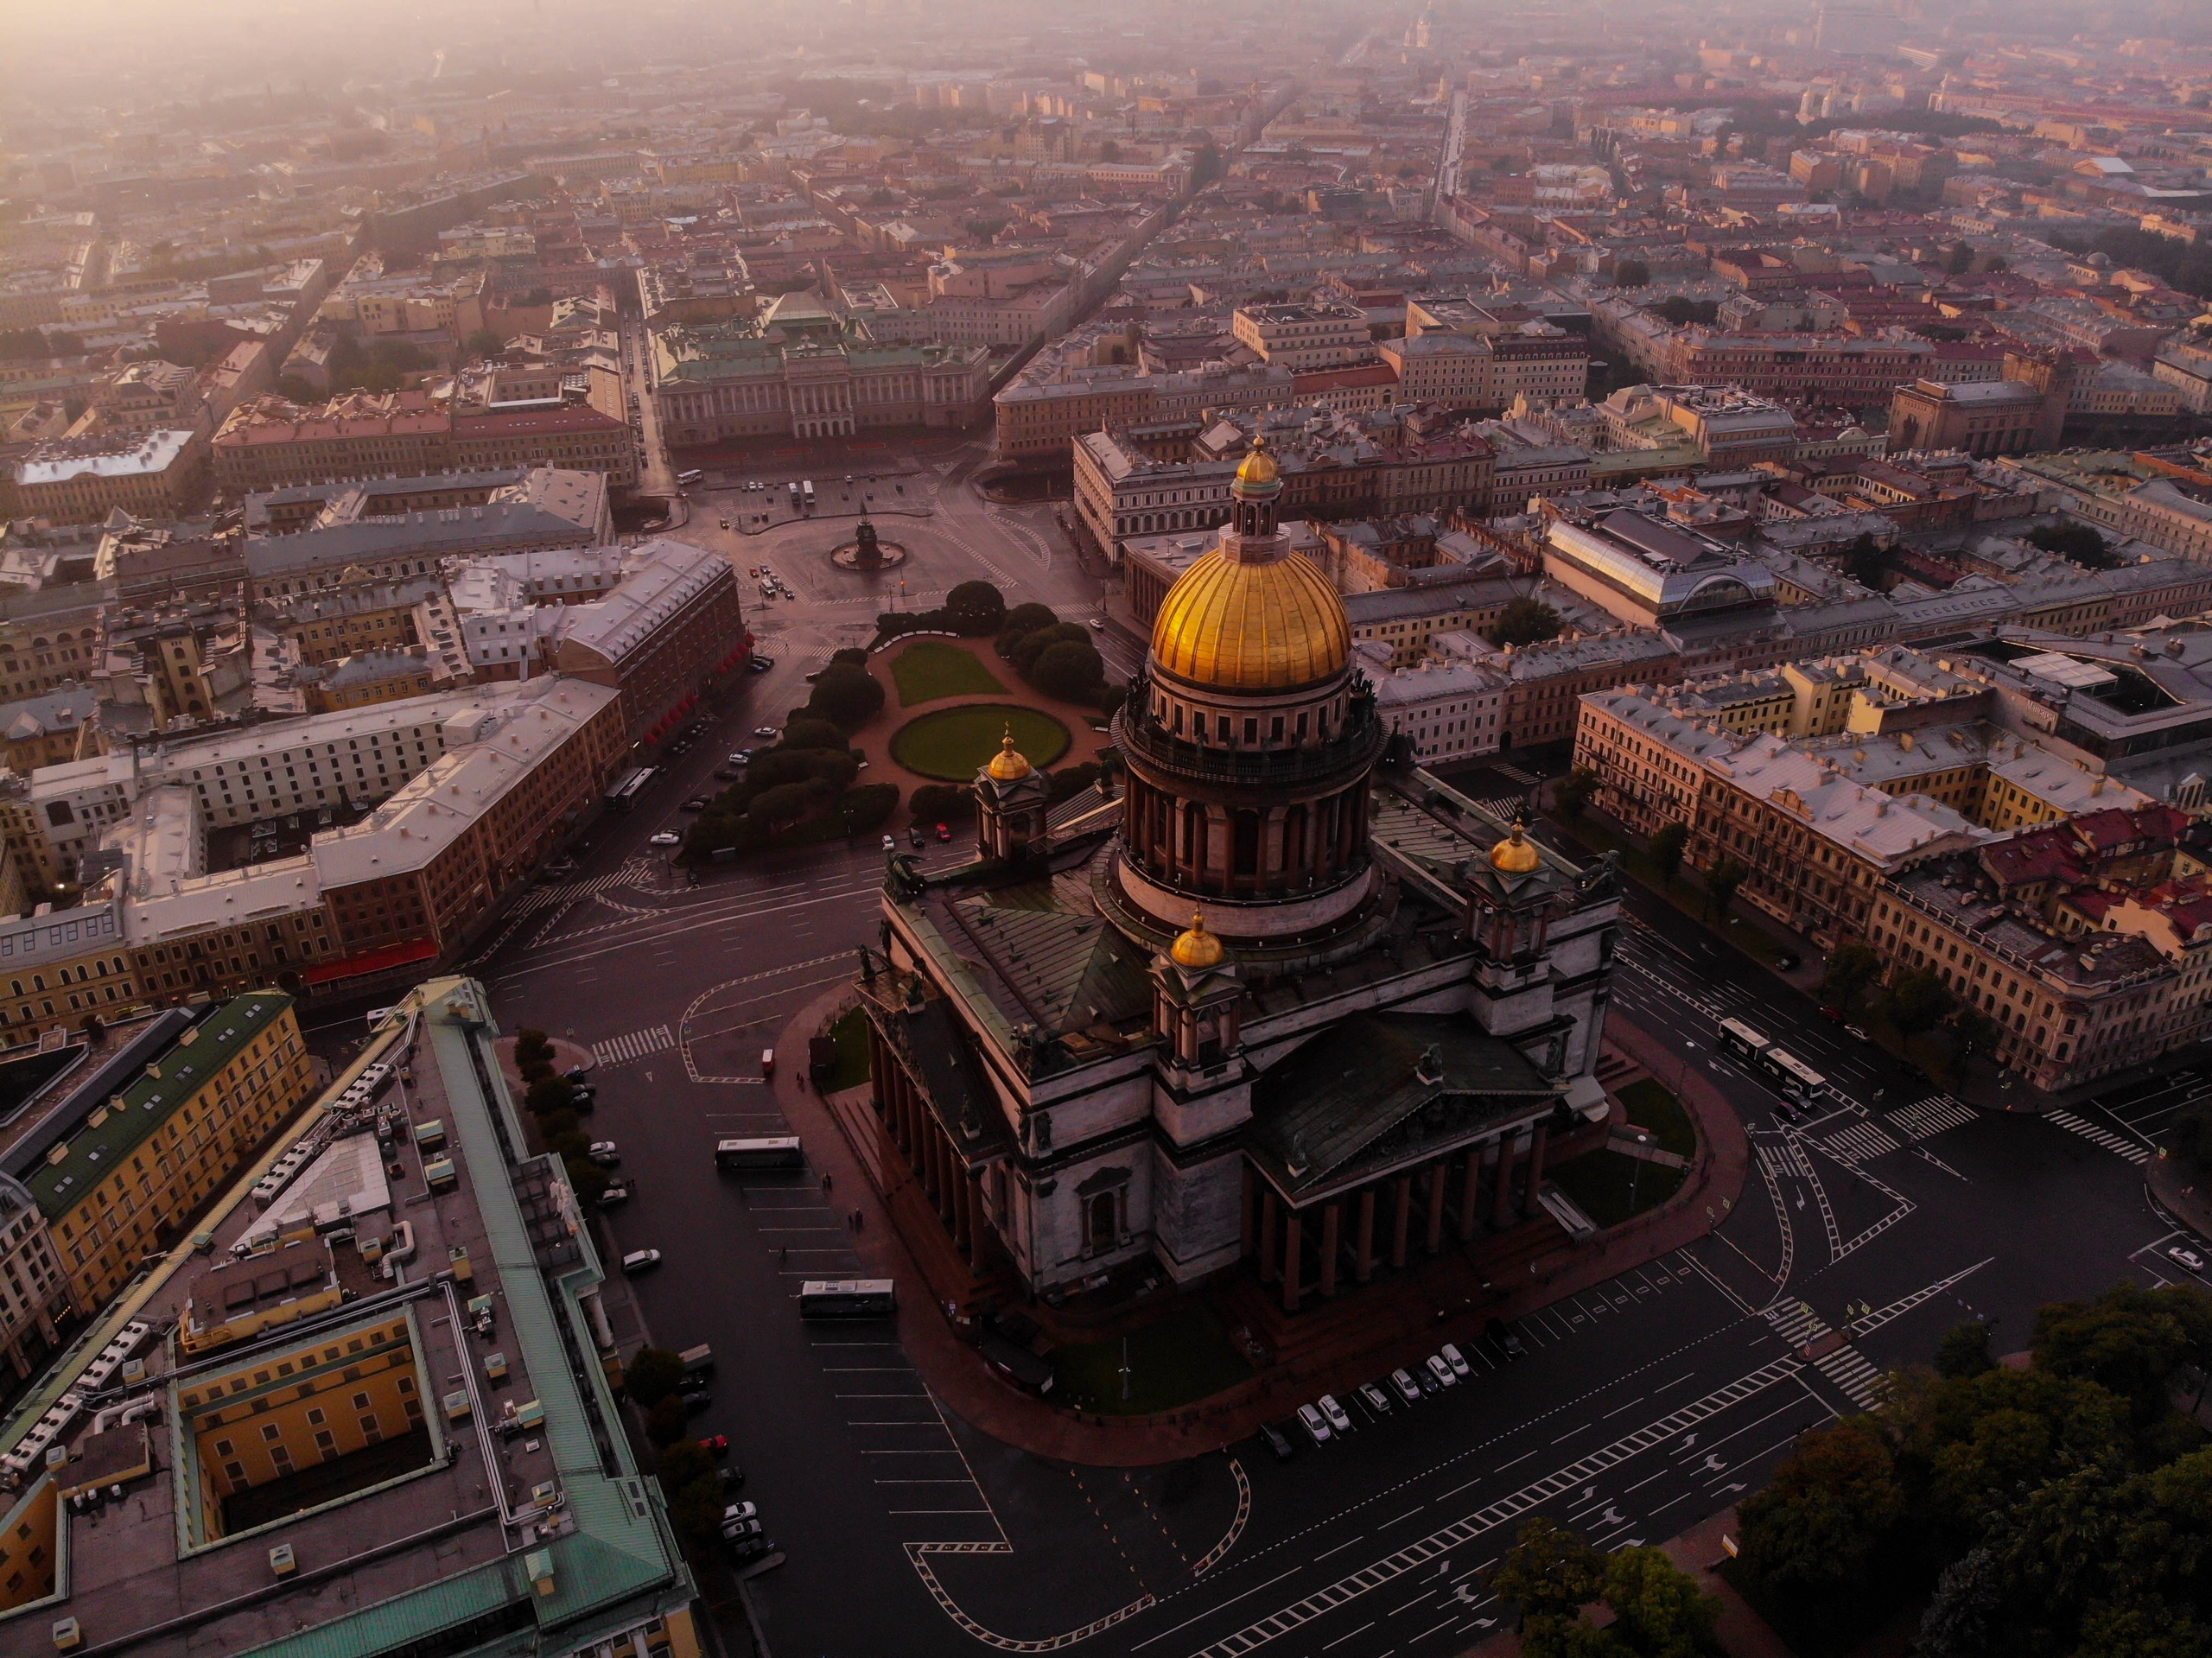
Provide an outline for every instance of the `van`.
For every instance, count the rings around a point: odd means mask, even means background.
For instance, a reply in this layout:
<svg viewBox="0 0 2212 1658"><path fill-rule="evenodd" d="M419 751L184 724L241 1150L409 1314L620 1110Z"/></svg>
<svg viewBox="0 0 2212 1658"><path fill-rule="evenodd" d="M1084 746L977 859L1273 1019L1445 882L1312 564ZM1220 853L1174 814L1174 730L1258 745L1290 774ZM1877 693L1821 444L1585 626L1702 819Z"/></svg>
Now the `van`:
<svg viewBox="0 0 2212 1658"><path fill-rule="evenodd" d="M713 1374L715 1368L715 1358L710 1344L702 1344L683 1350L679 1356L683 1367L683 1378L686 1382L702 1379Z"/></svg>
<svg viewBox="0 0 2212 1658"><path fill-rule="evenodd" d="M764 1078L771 1077L774 1074L774 1051L772 1048L763 1050L760 1057L761 1072Z"/></svg>

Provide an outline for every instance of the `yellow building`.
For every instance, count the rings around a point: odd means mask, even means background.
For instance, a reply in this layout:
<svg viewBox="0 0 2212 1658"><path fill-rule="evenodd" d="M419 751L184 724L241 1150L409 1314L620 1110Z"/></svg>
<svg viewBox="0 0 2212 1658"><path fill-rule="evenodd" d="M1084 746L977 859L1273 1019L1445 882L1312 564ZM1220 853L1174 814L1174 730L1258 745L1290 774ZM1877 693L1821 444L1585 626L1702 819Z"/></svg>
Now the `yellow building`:
<svg viewBox="0 0 2212 1658"><path fill-rule="evenodd" d="M313 1073L289 996L264 989L238 997L200 1022L179 1009L158 1016L122 1053L149 1046L156 1057L130 1065L136 1079L111 1094L103 1090L121 1080L112 1058L90 1075L29 1132L41 1150L36 1167L19 1178L41 1210L79 1309L99 1309L133 1274L144 1255L174 1243L208 1197L232 1178L254 1150L291 1118L312 1089ZM26 1142L20 1139L8 1149L10 1160Z"/></svg>

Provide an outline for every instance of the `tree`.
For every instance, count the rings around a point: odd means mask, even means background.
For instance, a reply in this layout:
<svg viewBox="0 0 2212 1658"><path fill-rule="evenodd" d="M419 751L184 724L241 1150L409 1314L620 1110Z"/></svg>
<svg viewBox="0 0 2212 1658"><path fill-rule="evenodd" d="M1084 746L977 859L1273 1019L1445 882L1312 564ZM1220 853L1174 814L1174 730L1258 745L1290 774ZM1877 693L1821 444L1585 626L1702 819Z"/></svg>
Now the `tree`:
<svg viewBox="0 0 2212 1658"><path fill-rule="evenodd" d="M488 327L480 327L470 332L463 343L463 350L467 356L479 359L487 359L499 356L504 352L505 343L498 332Z"/></svg>
<svg viewBox="0 0 2212 1658"><path fill-rule="evenodd" d="M2173 1283L2152 1291L2123 1280L2088 1305L2068 1300L2038 1308L2030 1343L2037 1367L2054 1375L2088 1379L2126 1401L2139 1427L2148 1426L2171 1412L2171 1387L2183 1364L2212 1364L2212 1297L2192 1286Z"/></svg>
<svg viewBox="0 0 2212 1658"><path fill-rule="evenodd" d="M1531 597L1518 596L1506 603L1487 636L1497 645L1520 647L1555 638L1562 630L1561 618L1552 607Z"/></svg>
<svg viewBox="0 0 2212 1658"><path fill-rule="evenodd" d="M748 806L748 816L772 833L791 827L830 803L832 792L817 778L805 782L781 785L756 795Z"/></svg>
<svg viewBox="0 0 2212 1658"><path fill-rule="evenodd" d="M541 1115L572 1108L575 1097L575 1087L563 1077L548 1074L531 1083L526 1089L524 1104L532 1113Z"/></svg>
<svg viewBox="0 0 2212 1658"><path fill-rule="evenodd" d="M845 664L835 664L820 673L808 702L807 710L847 732L857 729L880 711L885 701L885 688L863 667Z"/></svg>
<svg viewBox="0 0 2212 1658"><path fill-rule="evenodd" d="M1059 623L1048 626L1033 629L1014 638L1002 647L1005 657L1025 678L1030 676L1039 657L1052 645L1064 643L1090 644L1088 630L1074 623Z"/></svg>
<svg viewBox="0 0 2212 1658"><path fill-rule="evenodd" d="M1647 285L1650 279L1649 267L1646 261L1636 258L1617 260L1615 264L1614 279L1616 285L1624 288L1637 288Z"/></svg>
<svg viewBox="0 0 2212 1658"><path fill-rule="evenodd" d="M1955 997L1940 975L1931 969L1911 969L1899 974L1892 982L1883 1007L1887 1018L1900 1035L1908 1039L1932 1029L1946 1017L1955 1005Z"/></svg>
<svg viewBox="0 0 2212 1658"><path fill-rule="evenodd" d="M1651 835L1648 847L1648 854L1654 867L1661 875L1663 886L1670 886L1684 860L1689 832L1687 825L1679 822L1670 822L1662 825Z"/></svg>
<svg viewBox="0 0 2212 1658"><path fill-rule="evenodd" d="M1804 1594L1827 1598L1866 1591L1876 1565L1907 1514L1906 1493L1897 1477L1893 1453L1878 1429L1865 1418L1849 1418L1834 1426L1802 1435L1795 1455L1778 1468L1768 1486L1739 1506L1741 1560L1753 1578L1781 1595Z"/></svg>
<svg viewBox="0 0 2212 1658"><path fill-rule="evenodd" d="M1995 1369L1995 1361L1990 1351L1990 1326L1980 1321L1968 1321L1954 1326L1939 1342L1933 1361L1936 1374L1945 1378L1964 1378L1980 1375Z"/></svg>
<svg viewBox="0 0 2212 1658"><path fill-rule="evenodd" d="M810 708L797 712L786 723L778 746L792 750L844 750L847 743L846 732L836 724L813 713Z"/></svg>
<svg viewBox="0 0 2212 1658"><path fill-rule="evenodd" d="M1861 587L1880 591L1887 569L1886 551L1871 533L1862 533L1846 545L1840 562L1846 575Z"/></svg>
<svg viewBox="0 0 2212 1658"><path fill-rule="evenodd" d="M1036 601L1027 601L1007 611L1001 624L998 642L1001 656L1005 656L1008 646L1015 640L1039 629L1057 626L1059 619L1050 607Z"/></svg>
<svg viewBox="0 0 2212 1658"><path fill-rule="evenodd" d="M1540 1515L1523 1521L1514 1541L1488 1579L1488 1588L1501 1599L1516 1604L1524 1620L1549 1617L1573 1617L1581 1606L1599 1598L1605 1580L1605 1557L1578 1534Z"/></svg>
<svg viewBox="0 0 2212 1658"><path fill-rule="evenodd" d="M887 821L898 805L899 789L896 784L882 783L849 789L837 804L848 833L876 829Z"/></svg>
<svg viewBox="0 0 2212 1658"><path fill-rule="evenodd" d="M1579 819L1597 793L1600 785L1599 774L1587 766L1575 766L1554 787L1553 798L1557 808L1571 819Z"/></svg>
<svg viewBox="0 0 2212 1658"><path fill-rule="evenodd" d="M2052 525L2039 526L2030 530L2024 538L2028 543L2043 550L2052 552L2093 570L2108 568L2113 562L2110 548L2098 531L2087 524L2069 521Z"/></svg>
<svg viewBox="0 0 2212 1658"><path fill-rule="evenodd" d="M1603 1599L1617 1616L1613 1631L1640 1658L1689 1658L1711 1649L1720 1604L1718 1598L1702 1595L1694 1579L1676 1567L1660 1547L1638 1546L1618 1549L1606 1562Z"/></svg>
<svg viewBox="0 0 2212 1658"><path fill-rule="evenodd" d="M1751 872L1733 858L1723 855L1705 876L1708 913L1716 921L1725 924L1730 919L1730 907L1738 889Z"/></svg>
<svg viewBox="0 0 2212 1658"><path fill-rule="evenodd" d="M958 584L946 594L943 607L952 627L960 633L970 637L996 634L1004 622L1007 607L1000 590L988 581L971 581Z"/></svg>
<svg viewBox="0 0 2212 1658"><path fill-rule="evenodd" d="M1945 267L1948 273L1954 276L1967 274L1971 270L1974 257L1974 250L1971 244L1961 241L1950 249L1946 257Z"/></svg>
<svg viewBox="0 0 2212 1658"><path fill-rule="evenodd" d="M909 799L912 815L916 823L960 822L973 818L976 803L972 789L963 785L933 784L918 786Z"/></svg>
<svg viewBox="0 0 2212 1658"><path fill-rule="evenodd" d="M624 1388L630 1400L647 1409L677 1389L684 1370L681 1356L673 1350L647 1346L637 1354L624 1369Z"/></svg>
<svg viewBox="0 0 2212 1658"><path fill-rule="evenodd" d="M1032 683L1045 695L1065 702L1084 702L1094 696L1104 680L1104 664L1096 649L1087 641L1063 641L1047 647L1037 658L1028 677Z"/></svg>
<svg viewBox="0 0 2212 1658"><path fill-rule="evenodd" d="M549 1034L543 1030L532 1027L523 1027L518 1031L514 1052L518 1065L526 1065L536 1059L550 1063L555 1052Z"/></svg>
<svg viewBox="0 0 2212 1658"><path fill-rule="evenodd" d="M1102 162L1118 162L1121 158L1122 151L1117 141L1107 138L1099 144L1098 157Z"/></svg>
<svg viewBox="0 0 2212 1658"><path fill-rule="evenodd" d="M274 386L277 395L296 404L310 405L320 401L320 395L311 383L300 374L295 372L280 375Z"/></svg>
<svg viewBox="0 0 2212 1658"><path fill-rule="evenodd" d="M1955 1041L1955 1053L1959 1063L1963 1064L1973 1058L1993 1051L2003 1035L2004 1027L1982 1010L1970 1006L1961 1006L1953 1013L1949 1021Z"/></svg>
<svg viewBox="0 0 2212 1658"><path fill-rule="evenodd" d="M672 1444L683 1436L688 1424L688 1411L684 1401L677 1394L671 1393L659 1400L647 1410L646 1432L649 1441L658 1447Z"/></svg>
<svg viewBox="0 0 2212 1658"><path fill-rule="evenodd" d="M690 1483L703 1476L712 1477L715 1473L713 1460L706 1447L696 1439L682 1439L660 1450L656 1469L664 1490L671 1497Z"/></svg>
<svg viewBox="0 0 2212 1658"><path fill-rule="evenodd" d="M1868 988L1878 981L1883 968L1880 956L1870 947L1855 942L1840 944L1830 954L1821 990L1834 1004L1848 1009L1858 1002Z"/></svg>

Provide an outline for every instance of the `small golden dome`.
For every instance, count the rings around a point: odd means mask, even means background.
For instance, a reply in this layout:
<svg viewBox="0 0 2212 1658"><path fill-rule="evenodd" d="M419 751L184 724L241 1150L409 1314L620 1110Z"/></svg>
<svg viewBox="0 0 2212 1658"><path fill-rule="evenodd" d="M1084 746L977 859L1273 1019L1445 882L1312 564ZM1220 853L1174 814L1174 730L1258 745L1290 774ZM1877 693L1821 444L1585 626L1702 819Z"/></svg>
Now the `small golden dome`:
<svg viewBox="0 0 2212 1658"><path fill-rule="evenodd" d="M1255 437L1250 449L1236 471L1234 480L1236 485L1249 486L1272 486L1279 482L1280 467L1268 450L1266 438Z"/></svg>
<svg viewBox="0 0 2212 1658"><path fill-rule="evenodd" d="M1526 824L1516 821L1509 838L1497 843L1489 856L1494 868L1507 873L1528 873L1541 867L1541 856L1535 844L1524 838Z"/></svg>
<svg viewBox="0 0 2212 1658"><path fill-rule="evenodd" d="M1205 929L1202 911L1194 912L1190 929L1178 937L1171 947L1170 955L1174 962L1185 968L1199 969L1218 965L1225 953L1222 942Z"/></svg>
<svg viewBox="0 0 2212 1658"><path fill-rule="evenodd" d="M1009 722L1006 727L1001 749L988 763L988 771L992 778L1001 782L1016 780L1029 775L1033 768L1024 756L1016 750Z"/></svg>
<svg viewBox="0 0 2212 1658"><path fill-rule="evenodd" d="M1192 563L1171 588L1157 614L1151 649L1159 668L1189 683L1241 689L1284 689L1314 683L1344 671L1352 643L1344 603L1329 581L1312 562L1295 552L1270 562L1243 562L1217 545Z"/></svg>

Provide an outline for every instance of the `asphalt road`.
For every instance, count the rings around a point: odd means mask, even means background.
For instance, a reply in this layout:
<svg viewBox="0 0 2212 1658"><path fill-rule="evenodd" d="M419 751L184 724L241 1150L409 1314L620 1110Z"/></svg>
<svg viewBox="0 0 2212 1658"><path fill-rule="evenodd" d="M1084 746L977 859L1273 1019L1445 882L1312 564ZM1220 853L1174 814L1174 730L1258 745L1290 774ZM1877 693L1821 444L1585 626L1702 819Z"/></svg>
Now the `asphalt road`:
<svg viewBox="0 0 2212 1658"><path fill-rule="evenodd" d="M837 526L826 520L741 540L801 595L766 607L761 649L779 664L731 692L714 731L658 780L633 815L601 825L572 881L540 889L476 962L504 1028L538 1024L597 1051L601 1095L593 1131L619 1141L639 1196L607 1218L612 1248L660 1248L666 1264L632 1286L655 1342L714 1344L721 1369L699 1431L728 1432L786 1564L753 1585L772 1648L782 1654L963 1654L1039 1641L1155 1658L1251 1650L1357 1658L1459 1650L1503 1615L1478 1583L1525 1514L1547 1513L1608 1545L1670 1536L1757 1487L1803 1428L1864 1405L1882 1368L1923 1358L1948 1326L1971 1315L1998 1320L2000 1346L2020 1346L2041 1301L2177 1275L2139 1185L2140 1140L2123 1121L1982 1117L1950 1104L1822 1020L1806 999L1635 893L1618 988L1622 1007L1708 1071L1751 1131L1755 1177L1713 1236L1527 1320L1525 1359L1465 1343L1474 1374L1450 1391L1380 1413L1347 1396L1354 1431L1280 1465L1251 1443L1187 1465L1127 1474L1053 1464L995 1443L940 1408L909 1364L893 1324L803 1326L791 1303L797 1280L851 1267L844 1204L809 1174L721 1178L711 1162L715 1137L781 1128L758 1058L794 1011L853 972L855 945L874 937L880 857L871 843L782 854L683 884L644 843L729 750L803 699L807 669L868 629L877 598L825 562ZM916 549L909 587L926 594L977 573L1072 613L1096 596L1041 509L988 509L929 465L938 518L895 523ZM1814 1121L1782 1122L1774 1095L1714 1047L1717 1020L1733 1013L1779 1038L1831 1079L1835 1093ZM2114 1102L2147 1119L2207 1086L2196 1077ZM1817 1362L1798 1353L1829 1330L1849 1338ZM1134 658L1135 642L1107 634L1109 657Z"/></svg>

